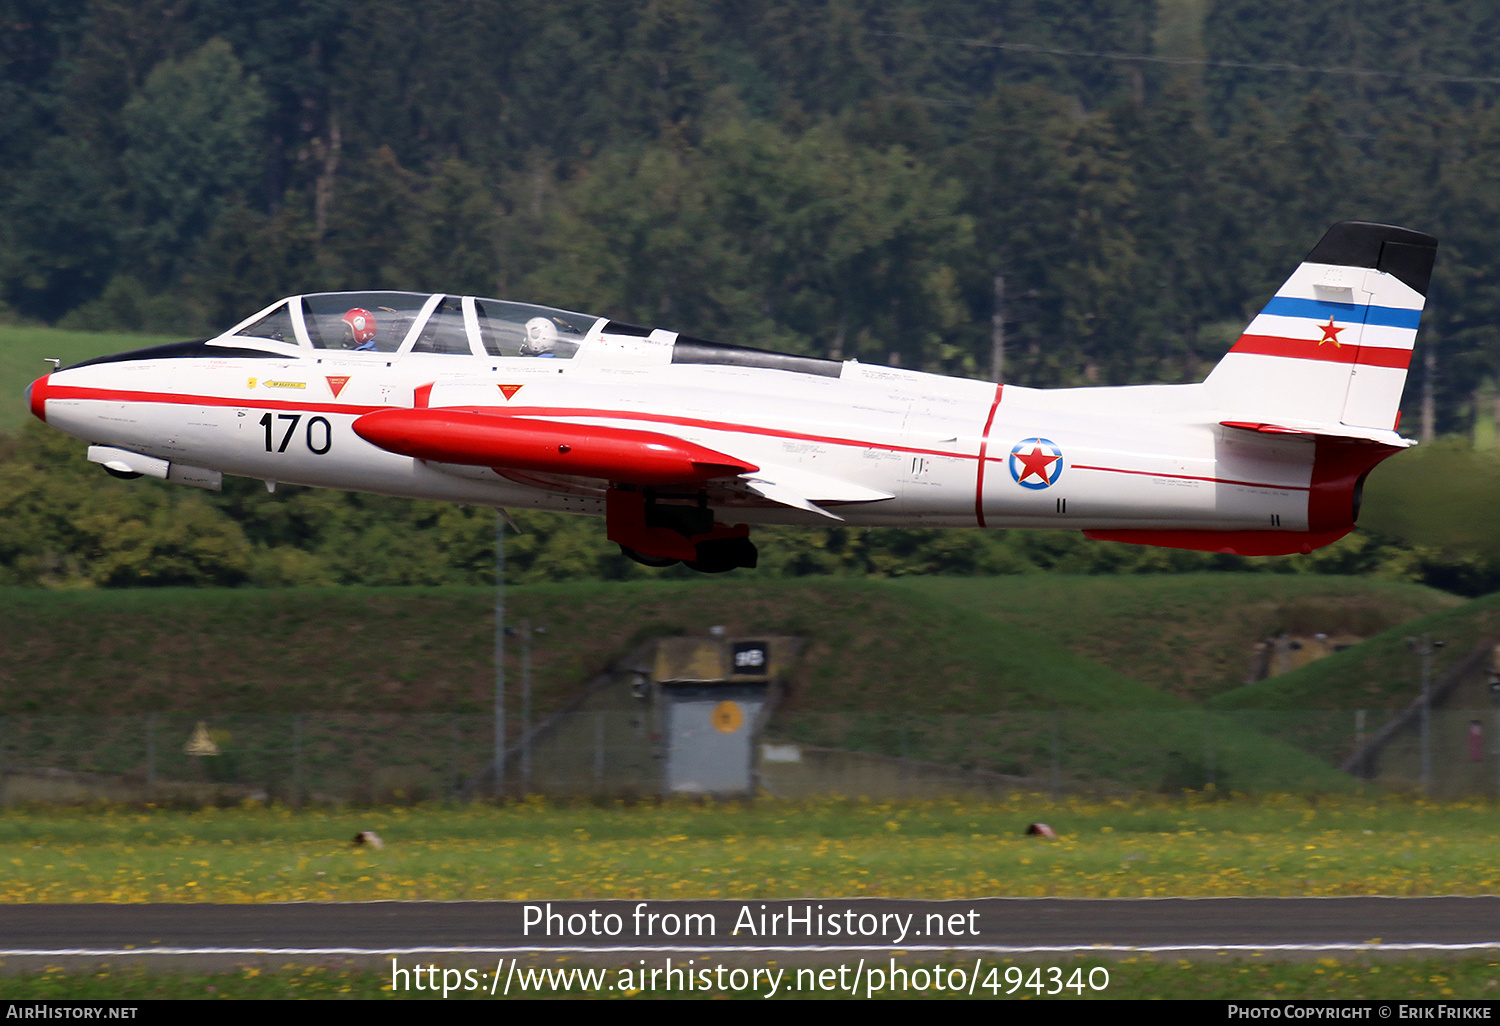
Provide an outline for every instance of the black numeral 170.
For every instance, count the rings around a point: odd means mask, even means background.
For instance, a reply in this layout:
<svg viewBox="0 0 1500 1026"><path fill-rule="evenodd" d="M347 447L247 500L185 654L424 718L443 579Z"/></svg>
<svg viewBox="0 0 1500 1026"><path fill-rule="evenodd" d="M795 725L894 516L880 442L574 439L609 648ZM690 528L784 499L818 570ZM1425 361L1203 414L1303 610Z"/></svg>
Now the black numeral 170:
<svg viewBox="0 0 1500 1026"><path fill-rule="evenodd" d="M300 414L284 414L274 415L267 413L258 421L265 431L265 448L267 452L285 453L299 424L304 417ZM305 432L305 442L308 450L317 455L327 454L331 447L331 426L328 420L320 416L313 416L307 422ZM278 446L275 440L273 426L275 421L287 421Z"/></svg>

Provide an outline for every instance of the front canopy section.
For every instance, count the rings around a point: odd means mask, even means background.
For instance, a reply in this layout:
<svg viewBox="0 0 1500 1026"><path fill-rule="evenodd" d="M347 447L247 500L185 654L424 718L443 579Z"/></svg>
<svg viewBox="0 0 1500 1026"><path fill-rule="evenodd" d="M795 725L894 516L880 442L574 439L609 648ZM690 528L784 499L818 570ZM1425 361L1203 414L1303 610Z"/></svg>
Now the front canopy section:
<svg viewBox="0 0 1500 1026"><path fill-rule="evenodd" d="M399 350L416 322L428 315L431 295L400 292L369 292L365 293L328 293L301 297L302 312L308 338L314 348L361 352L394 353Z"/></svg>

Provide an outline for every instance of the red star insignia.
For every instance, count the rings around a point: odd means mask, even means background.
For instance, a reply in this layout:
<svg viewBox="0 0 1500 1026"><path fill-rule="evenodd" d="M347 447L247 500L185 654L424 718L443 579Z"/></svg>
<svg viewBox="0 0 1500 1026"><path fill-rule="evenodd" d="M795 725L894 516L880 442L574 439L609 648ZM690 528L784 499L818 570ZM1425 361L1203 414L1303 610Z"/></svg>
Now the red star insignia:
<svg viewBox="0 0 1500 1026"><path fill-rule="evenodd" d="M1039 446L1034 446L1031 453L1016 452L1011 455L1023 465L1024 469L1017 477L1018 482L1023 482L1030 476L1034 474L1045 483L1050 483L1049 466L1061 457L1045 453Z"/></svg>
<svg viewBox="0 0 1500 1026"><path fill-rule="evenodd" d="M1325 325L1318 325L1323 334L1322 338L1317 342L1320 346L1325 343L1332 342L1337 347L1341 347L1337 337L1339 333L1346 329L1342 327L1336 327L1332 316L1330 316L1330 321Z"/></svg>

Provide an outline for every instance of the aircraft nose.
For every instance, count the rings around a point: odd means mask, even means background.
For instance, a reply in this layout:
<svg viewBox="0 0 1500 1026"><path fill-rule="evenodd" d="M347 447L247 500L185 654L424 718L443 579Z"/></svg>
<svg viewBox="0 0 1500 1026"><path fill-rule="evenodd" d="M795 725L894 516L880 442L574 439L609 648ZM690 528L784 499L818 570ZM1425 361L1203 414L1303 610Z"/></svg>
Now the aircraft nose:
<svg viewBox="0 0 1500 1026"><path fill-rule="evenodd" d="M46 421L45 404L47 389L47 385L51 375L49 374L37 379L26 387L25 392L27 405L33 415L44 422Z"/></svg>

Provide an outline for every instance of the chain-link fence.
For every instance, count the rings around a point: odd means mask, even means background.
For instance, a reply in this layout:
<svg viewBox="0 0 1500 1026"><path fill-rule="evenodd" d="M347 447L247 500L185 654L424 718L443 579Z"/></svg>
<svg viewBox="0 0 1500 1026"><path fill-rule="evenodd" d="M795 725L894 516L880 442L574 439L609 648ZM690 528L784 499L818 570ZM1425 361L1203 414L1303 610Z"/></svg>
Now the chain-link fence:
<svg viewBox="0 0 1500 1026"><path fill-rule="evenodd" d="M1164 710L1003 712L991 714L807 713L783 708L759 734L745 734L745 792L790 796L834 794L892 797L1017 790L1059 793L1149 791L1331 792L1369 787L1424 791L1436 797L1500 794L1500 714L1495 710L1433 709L1424 734L1421 716L1410 716L1371 745L1396 711L1242 711ZM497 793L494 721L488 714L277 714L0 717L0 802L79 800L349 802L424 801L479 797ZM638 708L569 712L507 738L499 792L623 797L659 795L675 788L668 766L690 746L642 701ZM755 732L757 724L732 722L716 729Z"/></svg>

